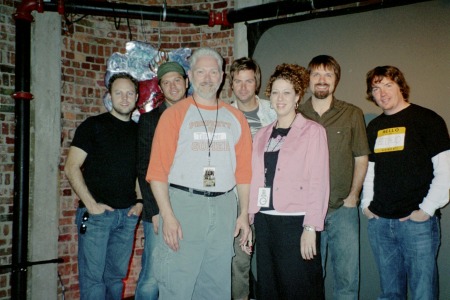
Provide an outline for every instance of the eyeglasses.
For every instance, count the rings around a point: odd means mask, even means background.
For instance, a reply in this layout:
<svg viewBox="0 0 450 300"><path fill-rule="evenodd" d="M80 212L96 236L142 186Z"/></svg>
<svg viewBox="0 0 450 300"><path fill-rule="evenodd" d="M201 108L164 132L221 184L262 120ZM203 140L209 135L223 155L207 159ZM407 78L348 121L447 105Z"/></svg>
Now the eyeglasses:
<svg viewBox="0 0 450 300"><path fill-rule="evenodd" d="M80 234L85 234L87 229L87 225L84 223L88 221L89 217L89 213L87 211L85 212L84 213L82 217L82 221L80 227Z"/></svg>

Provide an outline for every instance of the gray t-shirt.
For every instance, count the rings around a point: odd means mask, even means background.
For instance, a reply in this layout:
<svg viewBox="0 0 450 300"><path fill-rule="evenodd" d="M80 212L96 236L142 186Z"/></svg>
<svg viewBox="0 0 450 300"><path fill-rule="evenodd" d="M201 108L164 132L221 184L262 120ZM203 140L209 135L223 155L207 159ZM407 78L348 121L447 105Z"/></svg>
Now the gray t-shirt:
<svg viewBox="0 0 450 300"><path fill-rule="evenodd" d="M262 128L263 126L259 117L257 114L259 110L259 105L255 110L248 112L243 112L247 120L251 130L252 137L254 137L254 136L258 130Z"/></svg>

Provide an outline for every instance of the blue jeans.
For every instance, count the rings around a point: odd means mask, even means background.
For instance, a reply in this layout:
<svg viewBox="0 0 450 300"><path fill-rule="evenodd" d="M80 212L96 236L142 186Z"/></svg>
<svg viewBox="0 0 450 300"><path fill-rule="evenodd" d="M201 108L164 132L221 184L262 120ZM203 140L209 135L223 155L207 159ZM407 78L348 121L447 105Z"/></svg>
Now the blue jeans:
<svg viewBox="0 0 450 300"><path fill-rule="evenodd" d="M127 276L127 272L134 241L136 225L138 220L137 216L127 216L129 209L116 209L113 211L106 211L101 214L89 214L88 220L83 222L83 215L86 211L86 208L78 208L77 212L76 221L78 232L78 259L80 300L100 300L102 299L121 300L123 292L123 279ZM86 225L86 230L84 234L80 234L80 227L82 224Z"/></svg>
<svg viewBox="0 0 450 300"><path fill-rule="evenodd" d="M409 220L401 222L397 219L373 218L368 221L368 235L371 246L379 272L381 288L381 294L377 299L386 299L393 300L402 299L407 299L407 286L409 285L411 299L438 299L437 255L440 242L440 230L439 219L435 216L424 222L417 222Z"/></svg>
<svg viewBox="0 0 450 300"><path fill-rule="evenodd" d="M143 220L144 236L145 236L144 243L144 250L142 254L141 265L142 266L136 288L135 295L135 300L158 300L158 285L156 279L152 275L152 259L151 259L153 251L155 248L157 240L157 236L154 232L152 223Z"/></svg>
<svg viewBox="0 0 450 300"><path fill-rule="evenodd" d="M325 220L325 229L321 235L321 248L323 272L325 274L327 259L327 254L332 266L333 280L333 299L338 300L354 300L358 299L359 289L359 274L360 270L359 265L360 261L359 256L359 215L357 207L347 207L343 206L335 211L328 214Z"/></svg>

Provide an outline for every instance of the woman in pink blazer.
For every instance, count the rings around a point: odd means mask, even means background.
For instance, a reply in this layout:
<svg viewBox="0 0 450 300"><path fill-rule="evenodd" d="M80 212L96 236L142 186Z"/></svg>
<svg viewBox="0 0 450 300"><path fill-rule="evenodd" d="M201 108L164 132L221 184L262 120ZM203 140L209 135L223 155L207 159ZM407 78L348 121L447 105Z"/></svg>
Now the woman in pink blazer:
<svg viewBox="0 0 450 300"><path fill-rule="evenodd" d="M324 299L320 249L320 233L323 229L329 195L329 180L328 149L325 129L317 123L304 118L301 114L297 114L296 109L309 84L309 75L306 69L294 64L283 64L278 66L271 76L265 93L270 99L271 105L277 114L277 121L259 130L253 139L252 178L250 196L249 213L255 224L257 251L257 279L256 296L258 300L271 299Z"/></svg>

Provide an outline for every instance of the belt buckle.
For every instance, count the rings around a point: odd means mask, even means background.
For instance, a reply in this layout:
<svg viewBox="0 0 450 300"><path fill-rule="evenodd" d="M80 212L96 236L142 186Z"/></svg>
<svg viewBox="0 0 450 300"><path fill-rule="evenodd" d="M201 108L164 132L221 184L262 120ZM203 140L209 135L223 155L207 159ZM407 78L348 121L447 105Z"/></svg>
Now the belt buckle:
<svg viewBox="0 0 450 300"><path fill-rule="evenodd" d="M214 192L206 191L204 192L204 196L209 197L211 197L213 193Z"/></svg>

